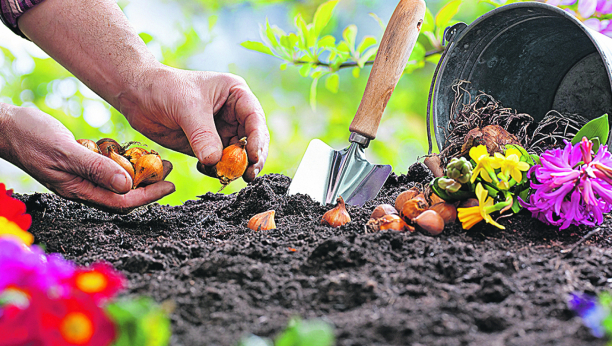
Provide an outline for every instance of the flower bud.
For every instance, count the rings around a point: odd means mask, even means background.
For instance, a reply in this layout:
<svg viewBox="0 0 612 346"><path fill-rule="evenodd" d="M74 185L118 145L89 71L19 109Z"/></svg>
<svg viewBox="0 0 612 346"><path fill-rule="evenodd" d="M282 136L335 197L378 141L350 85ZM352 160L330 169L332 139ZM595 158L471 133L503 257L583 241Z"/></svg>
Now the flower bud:
<svg viewBox="0 0 612 346"><path fill-rule="evenodd" d="M446 191L448 193L454 193L458 191L461 187L461 184L454 180L455 179L440 178L438 181L438 186L442 189Z"/></svg>
<svg viewBox="0 0 612 346"><path fill-rule="evenodd" d="M248 223L248 228L254 231L267 230L276 229L275 219L274 221L275 211L271 210L261 213L257 214L250 219Z"/></svg>
<svg viewBox="0 0 612 346"><path fill-rule="evenodd" d="M334 227L334 228L339 227L351 221L350 215L348 213L346 209L345 203L342 197L338 197L337 202L337 206L334 208L326 212L323 216L321 222L324 225L328 225Z"/></svg>
<svg viewBox="0 0 612 346"><path fill-rule="evenodd" d="M462 184L466 183L470 180L472 173L473 168L470 162L466 158L462 157L460 158L455 158L451 159L451 160L447 166L447 176L451 179L455 180Z"/></svg>

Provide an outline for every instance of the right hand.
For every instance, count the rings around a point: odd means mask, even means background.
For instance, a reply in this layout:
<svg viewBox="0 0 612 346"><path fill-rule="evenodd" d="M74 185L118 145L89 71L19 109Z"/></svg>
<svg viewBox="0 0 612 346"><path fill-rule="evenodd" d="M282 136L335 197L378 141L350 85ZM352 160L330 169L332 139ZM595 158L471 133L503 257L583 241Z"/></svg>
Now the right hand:
<svg viewBox="0 0 612 346"><path fill-rule="evenodd" d="M0 156L23 170L50 190L65 198L78 201L110 212L126 213L138 207L155 201L175 191L174 184L165 180L142 188L132 189L132 181L127 172L111 159L93 152L76 142L73 134L56 119L38 109L18 107L0 103ZM173 168L168 161L164 161L164 178Z"/></svg>

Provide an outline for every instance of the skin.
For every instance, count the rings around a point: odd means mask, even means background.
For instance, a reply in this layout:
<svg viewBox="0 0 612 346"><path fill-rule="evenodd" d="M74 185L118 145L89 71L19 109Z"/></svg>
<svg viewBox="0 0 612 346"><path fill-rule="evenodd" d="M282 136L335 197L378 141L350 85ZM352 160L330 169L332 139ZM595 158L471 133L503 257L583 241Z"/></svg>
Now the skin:
<svg viewBox="0 0 612 346"><path fill-rule="evenodd" d="M268 154L269 136L262 107L243 79L235 75L209 72L179 70L157 62L144 43L132 28L123 13L113 0L46 0L25 13L19 20L19 27L26 36L124 115L132 127L160 145L197 158L199 171L203 165L212 166L221 159L223 147L237 142L242 137L248 137L247 151L250 164L242 177L247 181L252 181L263 167ZM66 198L79 201L106 210L123 213L152 202L174 192L174 185L167 180L131 191L132 180L122 168L110 159L94 153L77 143L73 135L56 119L36 109L18 107L0 103L0 156L19 167L54 192ZM172 169L167 160L164 164L165 176Z"/></svg>

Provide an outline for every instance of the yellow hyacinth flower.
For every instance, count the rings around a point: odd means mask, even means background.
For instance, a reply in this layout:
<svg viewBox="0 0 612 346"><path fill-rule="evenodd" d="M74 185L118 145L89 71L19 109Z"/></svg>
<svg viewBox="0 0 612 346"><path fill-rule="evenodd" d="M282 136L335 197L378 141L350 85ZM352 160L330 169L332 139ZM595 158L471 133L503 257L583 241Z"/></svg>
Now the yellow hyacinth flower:
<svg viewBox="0 0 612 346"><path fill-rule="evenodd" d="M489 197L487 190L483 188L482 184L478 183L475 191L479 204L478 206L466 208L458 208L458 217L464 229L469 229L484 219L487 222L501 229L505 229L505 227L494 221L490 215L491 213L501 209L503 203L499 203L499 206L494 204L493 198Z"/></svg>
<svg viewBox="0 0 612 346"><path fill-rule="evenodd" d="M34 239L32 234L22 229L15 223L0 215L0 238L4 238L3 237L15 239L28 246L29 246L33 243Z"/></svg>
<svg viewBox="0 0 612 346"><path fill-rule="evenodd" d="M493 157L489 156L487 149L485 145L479 145L470 149L469 154L472 159L476 162L476 166L473 171L471 181L473 184L479 175L483 178L484 181L491 183L494 179L497 183L498 179L494 170L500 167L500 163Z"/></svg>

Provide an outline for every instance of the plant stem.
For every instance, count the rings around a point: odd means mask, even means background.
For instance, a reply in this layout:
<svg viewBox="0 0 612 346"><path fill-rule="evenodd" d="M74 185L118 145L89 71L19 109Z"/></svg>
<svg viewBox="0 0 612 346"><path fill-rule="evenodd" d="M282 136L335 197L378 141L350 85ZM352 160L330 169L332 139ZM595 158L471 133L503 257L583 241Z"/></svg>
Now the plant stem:
<svg viewBox="0 0 612 346"><path fill-rule="evenodd" d="M310 62L299 60L293 62L294 65L299 65L310 64L316 67L331 67L331 64L319 61L315 62ZM349 61L342 64L338 66L339 69L346 68L355 67L359 66L357 62ZM428 57L433 55L442 53L443 49L438 50L434 50L426 52L425 57ZM365 61L364 66L372 65L374 62L374 60L370 60L366 62Z"/></svg>

